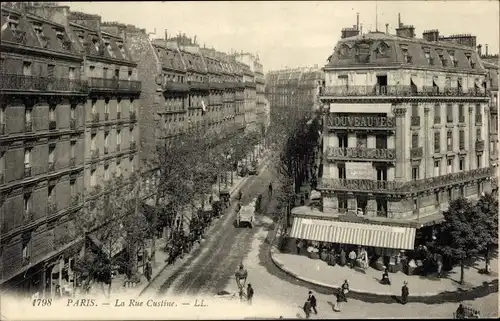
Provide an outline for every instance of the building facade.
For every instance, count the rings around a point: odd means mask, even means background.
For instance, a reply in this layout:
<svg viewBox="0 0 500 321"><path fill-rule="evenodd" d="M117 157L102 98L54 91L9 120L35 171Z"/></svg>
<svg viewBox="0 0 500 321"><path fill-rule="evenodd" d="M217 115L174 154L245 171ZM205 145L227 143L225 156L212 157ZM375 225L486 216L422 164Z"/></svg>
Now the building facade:
<svg viewBox="0 0 500 321"><path fill-rule="evenodd" d="M493 169L490 165L490 144L486 143L489 133L489 94L486 86L487 72L475 47L475 37L468 35L440 37L437 30L425 31L422 39L415 38L414 27L400 24L395 35L379 32L360 35L356 29L348 35L343 34L324 68L326 83L320 99L324 105L323 174L318 187L323 194L323 211L335 215L350 212L367 219L385 222L412 222L420 224L430 224L440 220L450 201L460 197L474 198L492 189Z"/></svg>
<svg viewBox="0 0 500 321"><path fill-rule="evenodd" d="M110 171L120 172L120 162L124 173L134 168L135 143L138 131L129 131L136 119L132 106L140 92L140 82L135 81L137 73L134 63L129 59L122 39L115 35L103 33L99 26L100 17L69 12L69 7L28 7L24 12L2 9L1 121L2 173L0 184L2 199L0 207L2 228L1 238L1 291L15 289L40 295L55 295L56 287L72 281L72 268L81 243L74 235L74 215L79 215L83 197L91 197L91 187L101 183L110 176ZM126 108L119 108L120 101L127 101Z"/></svg>

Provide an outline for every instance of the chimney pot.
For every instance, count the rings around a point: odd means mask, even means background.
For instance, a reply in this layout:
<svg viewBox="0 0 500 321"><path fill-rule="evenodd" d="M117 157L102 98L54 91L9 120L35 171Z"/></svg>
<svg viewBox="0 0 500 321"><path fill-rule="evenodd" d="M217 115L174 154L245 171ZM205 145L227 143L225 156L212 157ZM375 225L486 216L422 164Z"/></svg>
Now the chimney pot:
<svg viewBox="0 0 500 321"><path fill-rule="evenodd" d="M482 53L482 46L480 43L477 47L477 51L480 57L481 57Z"/></svg>
<svg viewBox="0 0 500 321"><path fill-rule="evenodd" d="M485 55L488 56L488 44L486 44L485 47Z"/></svg>
<svg viewBox="0 0 500 321"><path fill-rule="evenodd" d="M388 30L389 24L387 23L385 24L386 28L386 34L389 34L389 28Z"/></svg>

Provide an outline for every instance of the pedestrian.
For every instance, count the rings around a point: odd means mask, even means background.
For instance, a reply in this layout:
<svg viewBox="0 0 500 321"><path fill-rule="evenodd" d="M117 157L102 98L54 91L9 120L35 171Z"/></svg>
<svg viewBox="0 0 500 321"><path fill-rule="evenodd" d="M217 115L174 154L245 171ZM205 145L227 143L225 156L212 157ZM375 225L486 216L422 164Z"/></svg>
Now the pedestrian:
<svg viewBox="0 0 500 321"><path fill-rule="evenodd" d="M349 254L349 264L351 268L354 268L356 264L356 257L357 257L355 252L353 249Z"/></svg>
<svg viewBox="0 0 500 321"><path fill-rule="evenodd" d="M269 195L272 196L273 188L272 183L273 182L269 183L268 189L269 191Z"/></svg>
<svg viewBox="0 0 500 321"><path fill-rule="evenodd" d="M390 279L389 278L388 269L389 268L385 267L384 273L383 273L381 281L381 284L387 285L391 285Z"/></svg>
<svg viewBox="0 0 500 321"><path fill-rule="evenodd" d="M250 305L252 304L252 300L254 293L254 291L250 283L247 286L247 296L248 304Z"/></svg>
<svg viewBox="0 0 500 321"><path fill-rule="evenodd" d="M144 274L148 282L150 282L152 275L152 266L150 260L148 259L145 266Z"/></svg>
<svg viewBox="0 0 500 321"><path fill-rule="evenodd" d="M401 303L404 305L406 304L408 299L409 293L409 289L407 285L407 283L405 280L403 287L402 285L401 294L402 299Z"/></svg>
<svg viewBox="0 0 500 321"><path fill-rule="evenodd" d="M341 311L341 308L344 302L347 302L346 293L343 288L342 288L338 290L336 296L336 303L334 309L334 311L339 312Z"/></svg>
<svg viewBox="0 0 500 321"><path fill-rule="evenodd" d="M347 298L346 297L350 290L349 289L349 285L348 280L345 280L343 284L342 283L341 291L345 297L345 302L347 302Z"/></svg>
<svg viewBox="0 0 500 321"><path fill-rule="evenodd" d="M317 310L316 308L317 304L316 299L312 292L313 291L309 291L309 295L308 300L309 300L312 311L314 311L315 314L317 314Z"/></svg>
<svg viewBox="0 0 500 321"><path fill-rule="evenodd" d="M455 316L456 319L465 319L465 309L462 303L460 303L459 306L456 311Z"/></svg>
<svg viewBox="0 0 500 321"><path fill-rule="evenodd" d="M307 319L310 318L311 308L311 304L309 300L306 300L304 304L303 309L305 313Z"/></svg>
<svg viewBox="0 0 500 321"><path fill-rule="evenodd" d="M340 257L340 266L345 266L346 264L346 254L343 248L341 248Z"/></svg>
<svg viewBox="0 0 500 321"><path fill-rule="evenodd" d="M438 278L441 278L442 276L443 258L441 254L437 254L436 256L437 266L437 274Z"/></svg>
<svg viewBox="0 0 500 321"><path fill-rule="evenodd" d="M302 246L302 242L301 239L296 239L296 246L297 254L300 255L300 251Z"/></svg>
<svg viewBox="0 0 500 321"><path fill-rule="evenodd" d="M242 193L241 188L238 193L238 200L241 201L242 199L242 195L243 197Z"/></svg>

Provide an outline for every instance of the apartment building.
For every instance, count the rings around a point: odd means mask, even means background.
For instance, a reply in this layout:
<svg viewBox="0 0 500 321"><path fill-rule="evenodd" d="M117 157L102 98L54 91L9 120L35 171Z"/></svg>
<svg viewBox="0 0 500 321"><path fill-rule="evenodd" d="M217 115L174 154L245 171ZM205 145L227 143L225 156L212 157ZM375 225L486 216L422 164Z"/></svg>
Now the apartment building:
<svg viewBox="0 0 500 321"><path fill-rule="evenodd" d="M357 28L343 33L325 67L326 84L320 100L324 103L324 165L322 178L318 188L323 192L323 211L334 216L352 213L365 219L386 222L412 223L418 227L439 222L450 201L460 197L476 198L483 192L491 191L494 173L490 163L491 147L484 141L488 139L490 127L488 107L490 99L486 84L487 72L475 47L477 38L468 34L441 38L437 30L425 31L421 40L415 37L414 27L400 23L394 35L378 32L360 35Z"/></svg>
<svg viewBox="0 0 500 321"><path fill-rule="evenodd" d="M2 290L18 290L40 296L54 295L57 287L71 281L75 258L80 249L80 239L75 238L73 215L79 215L83 195L90 197L91 187L102 183L111 176L111 171L124 174L134 169L138 130L131 129L136 118L134 105L140 93L140 82L136 81L137 75L136 65L128 58L122 38L100 31L100 17L70 12L68 7L58 6L25 7L24 12L2 9L1 102L1 179L2 200L1 207L2 220L1 260Z"/></svg>
<svg viewBox="0 0 500 321"><path fill-rule="evenodd" d="M265 114L264 87L263 67L258 56L250 53L245 53L232 54L235 60L248 66L249 70L244 71L245 93L245 98L248 102L245 107L245 117L247 125L246 131L250 132L255 131L263 132L263 127Z"/></svg>

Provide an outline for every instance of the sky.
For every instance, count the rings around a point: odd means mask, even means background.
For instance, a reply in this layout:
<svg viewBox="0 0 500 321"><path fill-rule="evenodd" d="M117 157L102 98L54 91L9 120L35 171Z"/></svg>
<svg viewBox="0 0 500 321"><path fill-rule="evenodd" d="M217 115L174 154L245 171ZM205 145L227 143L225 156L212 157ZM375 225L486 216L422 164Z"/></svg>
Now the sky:
<svg viewBox="0 0 500 321"><path fill-rule="evenodd" d="M60 2L61 5L69 5L71 10L101 15L103 21L116 21L144 28L149 32L156 32L159 37L164 35L166 28L169 35L175 35L181 32L192 37L197 36L198 43L224 52L237 51L251 52L259 55L265 71L289 67L324 66L336 43L340 38L341 28L350 27L356 24L356 13L360 14L363 33L376 30L376 17L378 17L378 30L385 31L385 24L389 23L389 32L394 34L400 12L402 23L413 25L417 36L421 38L423 30L438 29L441 35L463 34L467 33L477 36L477 44L489 45L489 53L499 53L499 5L498 1L476 0L474 1L262 1L199 1L123 2Z"/></svg>

